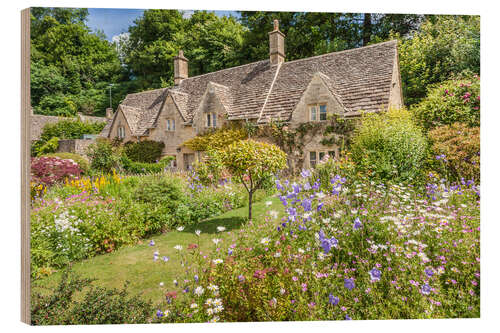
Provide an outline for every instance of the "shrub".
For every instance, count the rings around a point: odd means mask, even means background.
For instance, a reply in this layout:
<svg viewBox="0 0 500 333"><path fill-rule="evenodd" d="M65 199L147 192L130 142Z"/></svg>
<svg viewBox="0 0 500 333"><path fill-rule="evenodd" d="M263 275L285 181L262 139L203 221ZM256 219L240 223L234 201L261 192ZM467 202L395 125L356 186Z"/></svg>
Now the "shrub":
<svg viewBox="0 0 500 333"><path fill-rule="evenodd" d="M122 155L120 159L122 167L126 171L131 174L149 174L160 173L164 171L168 167L170 163L174 158L173 156L166 156L157 163L147 163L137 162L131 161L126 155Z"/></svg>
<svg viewBox="0 0 500 333"><path fill-rule="evenodd" d="M90 159L91 163L91 169L95 170L99 172L107 173L111 173L113 169L120 169L120 160L119 155L114 151L113 147L109 141L105 140L98 140L97 142L92 144L87 147L87 155Z"/></svg>
<svg viewBox="0 0 500 333"><path fill-rule="evenodd" d="M193 165L193 169L198 183L204 186L210 186L208 185L216 186L226 181L230 176L228 172L225 169L221 159L221 154L217 154L216 151L211 150L206 153L206 156L202 159L195 161Z"/></svg>
<svg viewBox="0 0 500 333"><path fill-rule="evenodd" d="M464 123L472 127L478 127L480 124L480 86L479 75L468 79L456 79L446 81L429 89L427 96L418 104L413 107L412 111L418 121L424 128L429 129L445 125L450 125L456 122Z"/></svg>
<svg viewBox="0 0 500 333"><path fill-rule="evenodd" d="M477 183L480 178L480 127L469 127L465 124L461 123L453 123L455 124L438 127L429 132L432 153L431 162L431 167L436 170L441 171L442 174L447 175L448 180L453 181L457 181L463 178L467 180L474 179Z"/></svg>
<svg viewBox="0 0 500 333"><path fill-rule="evenodd" d="M65 269L57 287L49 289L49 293L32 292L31 313L31 325L65 325L78 324L82 325L97 324L118 324L145 323L149 321L154 308L151 302L144 301L137 296L129 296L126 283L122 290L97 287L90 285L94 280L81 277ZM77 297L76 293L84 292L83 297Z"/></svg>
<svg viewBox="0 0 500 333"><path fill-rule="evenodd" d="M68 178L78 177L82 172L77 163L71 160L58 158L59 157L41 157L37 158L32 158L31 163L31 173L32 181L39 184L50 185L59 182L61 182Z"/></svg>
<svg viewBox="0 0 500 333"><path fill-rule="evenodd" d="M421 175L422 167L425 158L427 145L426 140L420 129L415 125L410 113L406 110L403 109L399 110L390 110L386 112L377 114L364 114L361 125L357 129L353 139L352 152L353 161L356 163L357 170L373 177L386 180L407 180L411 178L415 179Z"/></svg>
<svg viewBox="0 0 500 333"><path fill-rule="evenodd" d="M217 129L195 137L185 142L183 145L195 151L204 151L224 149L225 148L234 142L248 138L248 132L245 128L227 127L222 127L224 128Z"/></svg>
<svg viewBox="0 0 500 333"><path fill-rule="evenodd" d="M149 163L153 163L157 162L160 158L165 145L162 141L156 141L147 140L143 141L134 142L130 141L124 144L123 153L131 160L135 162Z"/></svg>
<svg viewBox="0 0 500 333"><path fill-rule="evenodd" d="M57 157L63 159L71 160L77 163L78 165L82 171L84 173L88 172L90 167L89 163L87 159L81 155L73 153L63 152L59 152L61 153L53 153L44 155L44 156L49 157Z"/></svg>
<svg viewBox="0 0 500 333"><path fill-rule="evenodd" d="M330 180L333 175L340 175L351 181L355 178L356 168L355 164L352 160L351 153L343 153L340 157L336 159L330 158L324 161L320 161L316 166L313 171L313 179L318 180L321 185L321 190L327 190L330 184Z"/></svg>
<svg viewBox="0 0 500 333"><path fill-rule="evenodd" d="M45 154L53 153L57 151L59 146L59 138L57 137L52 137L50 140L46 141L39 140L34 142L32 146L32 156L41 156Z"/></svg>

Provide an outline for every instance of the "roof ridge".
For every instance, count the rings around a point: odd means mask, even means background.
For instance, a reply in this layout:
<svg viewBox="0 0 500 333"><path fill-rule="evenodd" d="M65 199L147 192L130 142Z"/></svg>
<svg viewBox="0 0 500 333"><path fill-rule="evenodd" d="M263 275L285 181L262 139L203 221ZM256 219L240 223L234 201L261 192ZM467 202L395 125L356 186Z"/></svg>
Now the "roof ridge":
<svg viewBox="0 0 500 333"><path fill-rule="evenodd" d="M319 73L320 79L325 83L326 87L337 100L341 106L345 111L352 111L348 108L347 108L340 94L330 88L328 83L331 83L331 85L335 85L335 84L330 77L320 71L316 72ZM325 82L325 80L329 80L331 82Z"/></svg>
<svg viewBox="0 0 500 333"><path fill-rule="evenodd" d="M259 122L263 114L265 108L267 104L269 97L270 96L273 89L275 83L277 79L282 63L278 63L277 68L275 72L274 77L267 94L262 107L257 118L257 123Z"/></svg>
<svg viewBox="0 0 500 333"><path fill-rule="evenodd" d="M267 62L270 60L268 59L264 59L266 60L261 60L254 62L246 64L236 66L222 69L212 72L202 74L184 79L181 81L183 82L187 80L197 78L208 75L225 71L252 65L263 62Z"/></svg>
<svg viewBox="0 0 500 333"><path fill-rule="evenodd" d="M380 46L384 44L389 44L394 43L398 44L396 39L388 41L377 43L365 46L339 51L332 52L314 56L305 58L297 59L289 61L285 61L284 64L288 64L296 62L304 61L312 59L314 59L331 55L336 54L340 54L358 51L364 49L372 48L375 47Z"/></svg>
<svg viewBox="0 0 500 333"><path fill-rule="evenodd" d="M138 92L132 93L127 94L127 96L131 95L135 95L139 94L148 93L160 90L172 90L172 87L165 87L163 88L159 88L147 90L142 91Z"/></svg>

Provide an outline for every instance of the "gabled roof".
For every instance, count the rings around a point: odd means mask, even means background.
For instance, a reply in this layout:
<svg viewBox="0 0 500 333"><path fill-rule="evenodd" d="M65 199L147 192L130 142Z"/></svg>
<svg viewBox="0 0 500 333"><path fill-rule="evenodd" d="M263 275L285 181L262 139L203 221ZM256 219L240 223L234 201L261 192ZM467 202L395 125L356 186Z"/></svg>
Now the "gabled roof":
<svg viewBox="0 0 500 333"><path fill-rule="evenodd" d="M168 95L171 95L186 123L192 122L194 112L196 112L209 85L226 109L229 120L244 119L258 119L260 124L279 117L283 120L288 120L313 76L318 73L329 89L344 108L346 115L356 115L361 110L373 112L388 104L393 69L397 51L397 41L389 41L355 49L331 53L299 60L295 60L272 66L269 59L185 79L175 87L152 90L128 95L121 105L130 108L125 117L131 117L134 135L145 135L148 129L154 127L159 113Z"/></svg>

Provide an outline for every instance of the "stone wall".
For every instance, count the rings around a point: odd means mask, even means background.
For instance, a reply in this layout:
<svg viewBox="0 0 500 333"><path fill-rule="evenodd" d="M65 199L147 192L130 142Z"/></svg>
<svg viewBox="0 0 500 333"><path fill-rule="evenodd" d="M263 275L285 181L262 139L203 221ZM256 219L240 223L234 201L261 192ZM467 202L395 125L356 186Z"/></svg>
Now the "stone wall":
<svg viewBox="0 0 500 333"><path fill-rule="evenodd" d="M86 155L86 151L87 147L93 143L95 143L95 140L89 139L70 139L66 140L59 140L59 145L58 152L65 152L74 153L82 155Z"/></svg>

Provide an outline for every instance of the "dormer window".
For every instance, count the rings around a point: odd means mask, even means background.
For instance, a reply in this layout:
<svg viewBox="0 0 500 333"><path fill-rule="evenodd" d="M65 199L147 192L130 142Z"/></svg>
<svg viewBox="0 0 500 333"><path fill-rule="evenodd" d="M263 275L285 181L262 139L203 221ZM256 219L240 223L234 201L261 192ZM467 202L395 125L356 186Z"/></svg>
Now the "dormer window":
<svg viewBox="0 0 500 333"><path fill-rule="evenodd" d="M120 139L124 139L125 137L125 128L123 126L119 126L118 129L118 138Z"/></svg>
<svg viewBox="0 0 500 333"><path fill-rule="evenodd" d="M327 113L326 104L318 104L314 105L310 105L309 107L310 121L326 121L327 119Z"/></svg>
<svg viewBox="0 0 500 333"><path fill-rule="evenodd" d="M166 130L169 131L175 131L175 119L167 119L166 122Z"/></svg>
<svg viewBox="0 0 500 333"><path fill-rule="evenodd" d="M206 116L206 127L217 127L217 118L215 113L207 113Z"/></svg>

